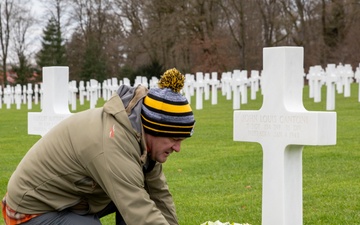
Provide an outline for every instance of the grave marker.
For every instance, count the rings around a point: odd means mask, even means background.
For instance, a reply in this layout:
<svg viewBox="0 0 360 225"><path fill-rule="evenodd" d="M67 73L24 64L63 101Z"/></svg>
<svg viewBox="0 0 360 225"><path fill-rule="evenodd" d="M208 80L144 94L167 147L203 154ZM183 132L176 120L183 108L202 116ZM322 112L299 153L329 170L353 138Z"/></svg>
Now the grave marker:
<svg viewBox="0 0 360 225"><path fill-rule="evenodd" d="M138 85L142 84L142 77L140 76L136 76L134 83L134 87L138 86Z"/></svg>
<svg viewBox="0 0 360 225"><path fill-rule="evenodd" d="M256 98L256 94L259 89L259 79L260 81L259 71L257 70L251 70L251 76L249 80L250 81L251 93L251 100L255 100Z"/></svg>
<svg viewBox="0 0 360 225"><path fill-rule="evenodd" d="M231 90L232 72L223 72L221 76L221 85L222 95L225 96L226 96L226 100L231 100L232 95Z"/></svg>
<svg viewBox="0 0 360 225"><path fill-rule="evenodd" d="M27 86L25 85L24 84L22 88L23 88L22 96L23 104L26 104L27 100Z"/></svg>
<svg viewBox="0 0 360 225"><path fill-rule="evenodd" d="M143 76L142 78L141 76L141 85L146 86L144 87L149 88L148 80L147 77Z"/></svg>
<svg viewBox="0 0 360 225"><path fill-rule="evenodd" d="M31 110L32 108L32 96L33 94L32 85L33 84L29 83L27 85L27 93L26 91L27 96L28 110Z"/></svg>
<svg viewBox="0 0 360 225"><path fill-rule="evenodd" d="M6 108L9 109L11 108L12 100L12 95L11 86L8 84L7 84L5 89L4 90L4 103L6 104Z"/></svg>
<svg viewBox="0 0 360 225"><path fill-rule="evenodd" d="M204 76L204 81L203 79L204 85L204 100L209 100L210 98L210 73L205 73Z"/></svg>
<svg viewBox="0 0 360 225"><path fill-rule="evenodd" d="M39 86L40 85L36 84L34 86L34 103L37 105L39 101Z"/></svg>
<svg viewBox="0 0 360 225"><path fill-rule="evenodd" d="M80 105L84 105L84 96L86 95L86 91L85 87L84 82L82 79L79 83L79 101Z"/></svg>
<svg viewBox="0 0 360 225"><path fill-rule="evenodd" d="M201 110L203 107L203 100L204 86L205 86L203 78L203 73L201 72L197 72L196 75L196 81L194 87L195 85L196 91L196 108L197 110Z"/></svg>
<svg viewBox="0 0 360 225"><path fill-rule="evenodd" d="M157 77L153 76L152 76L149 82L149 86L150 90L152 88L157 88L158 86L159 79Z"/></svg>
<svg viewBox="0 0 360 225"><path fill-rule="evenodd" d="M43 83L40 83L40 87L39 91L40 97L40 108L43 109L43 105L42 107L43 103L42 105L43 101Z"/></svg>
<svg viewBox="0 0 360 225"><path fill-rule="evenodd" d="M2 87L0 84L0 110L2 107Z"/></svg>
<svg viewBox="0 0 360 225"><path fill-rule="evenodd" d="M28 112L28 134L40 135L43 136L53 127L61 121L71 115L69 110L68 99L68 93L69 71L68 67L43 67L43 73L42 94L43 96L41 104L42 106L42 112Z"/></svg>
<svg viewBox="0 0 360 225"><path fill-rule="evenodd" d="M193 92L194 94L193 88L194 90L194 76L191 74L185 74L185 80L183 90L186 98L190 105L191 101L191 98Z"/></svg>
<svg viewBox="0 0 360 225"><path fill-rule="evenodd" d="M222 72L220 81L221 83L221 90L222 96L226 96L225 82L227 74L227 72Z"/></svg>
<svg viewBox="0 0 360 225"><path fill-rule="evenodd" d="M115 91L117 91L119 87L119 83L117 78L115 77L113 77L110 81L112 82L108 82L110 92L109 92L107 96L108 98L109 100L113 94L117 92Z"/></svg>
<svg viewBox="0 0 360 225"><path fill-rule="evenodd" d="M220 82L217 78L218 75L217 72L212 72L211 75L211 79L209 83L211 86L211 94L212 92L211 103L212 105L216 105L217 103L217 92L218 86L220 83Z"/></svg>
<svg viewBox="0 0 360 225"><path fill-rule="evenodd" d="M358 102L360 102L360 64L359 67L356 68L355 77L356 81L359 85L358 96Z"/></svg>
<svg viewBox="0 0 360 225"><path fill-rule="evenodd" d="M321 89L324 82L325 72L322 68L321 66L316 66L315 65L313 73L314 72L313 78L314 82L313 84L314 98L314 102L319 103L317 102L321 102Z"/></svg>
<svg viewBox="0 0 360 225"><path fill-rule="evenodd" d="M130 81L128 78L123 78L124 85L131 86Z"/></svg>
<svg viewBox="0 0 360 225"><path fill-rule="evenodd" d="M240 98L242 93L241 91L243 86L245 85L243 79L242 81L241 72L240 70L234 70L232 76L232 81L231 81L233 93L233 109L240 109L241 105L241 100Z"/></svg>
<svg viewBox="0 0 360 225"><path fill-rule="evenodd" d="M326 110L334 110L335 108L335 91L336 83L338 78L336 76L336 71L335 64L328 64L328 65L326 68L326 72L325 81L327 89L326 102Z"/></svg>
<svg viewBox="0 0 360 225"><path fill-rule="evenodd" d="M78 91L77 84L76 80L73 80L69 82L69 92L70 98L69 96L69 101L71 105L71 110L74 111L76 110L77 106L77 95Z"/></svg>
<svg viewBox="0 0 360 225"><path fill-rule="evenodd" d="M344 97L350 97L351 95L351 83L353 83L354 73L350 64L345 64L343 68L343 77L344 93Z"/></svg>
<svg viewBox="0 0 360 225"><path fill-rule="evenodd" d="M342 63L338 63L340 64L336 66L337 72L338 81L337 81L336 85L337 93L341 94L343 93L344 77L344 69L343 69L344 67Z"/></svg>
<svg viewBox="0 0 360 225"><path fill-rule="evenodd" d="M88 89L89 90L90 100L90 109L91 109L95 108L97 103L98 97L98 91L97 93L98 87L98 81L94 79L90 79L90 85Z"/></svg>
<svg viewBox="0 0 360 225"><path fill-rule="evenodd" d="M90 101L90 81L86 81L86 93L85 97L86 95L86 100L89 101Z"/></svg>
<svg viewBox="0 0 360 225"><path fill-rule="evenodd" d="M241 104L247 104L248 100L247 86L248 86L249 81L247 75L247 70L242 70L240 76L242 78L240 78L243 83L244 84L240 86Z"/></svg>
<svg viewBox="0 0 360 225"><path fill-rule="evenodd" d="M276 47L274 48L264 48L262 81L263 95L263 105L259 111L250 110L244 111L238 110L234 112L234 141L243 141L258 142L262 145L263 151L262 225L302 225L302 150L304 145L336 145L336 112L310 112L305 109L302 102L303 70L303 47Z"/></svg>
<svg viewBox="0 0 360 225"><path fill-rule="evenodd" d="M223 80L225 86L226 100L231 100L232 96L232 84L231 86L232 78L232 72L227 72L225 77L224 82Z"/></svg>
<svg viewBox="0 0 360 225"><path fill-rule="evenodd" d="M102 89L101 82L98 82L97 89L97 98L101 98L102 96L102 90L101 92Z"/></svg>
<svg viewBox="0 0 360 225"><path fill-rule="evenodd" d="M102 91L101 89L102 95L102 97L106 102L109 98L109 94L111 93L110 89L109 84L111 84L111 79L105 79L104 81L103 79L102 86Z"/></svg>
<svg viewBox="0 0 360 225"><path fill-rule="evenodd" d="M19 109L21 108L22 98L22 86L19 84L18 83L15 87L15 99L16 109L20 110Z"/></svg>

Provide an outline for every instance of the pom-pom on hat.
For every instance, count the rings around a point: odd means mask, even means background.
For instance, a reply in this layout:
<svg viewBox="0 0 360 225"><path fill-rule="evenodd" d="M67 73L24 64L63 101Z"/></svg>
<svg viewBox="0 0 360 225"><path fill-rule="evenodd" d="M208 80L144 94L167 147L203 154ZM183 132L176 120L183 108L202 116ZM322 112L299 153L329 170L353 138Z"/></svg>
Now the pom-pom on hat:
<svg viewBox="0 0 360 225"><path fill-rule="evenodd" d="M172 137L189 137L192 135L195 122L192 110L186 98L180 92L180 91L184 85L185 77L177 69L173 68L166 71L161 77L158 83L159 88L151 88L148 93L143 102L141 115L143 126L145 132L155 136Z"/></svg>

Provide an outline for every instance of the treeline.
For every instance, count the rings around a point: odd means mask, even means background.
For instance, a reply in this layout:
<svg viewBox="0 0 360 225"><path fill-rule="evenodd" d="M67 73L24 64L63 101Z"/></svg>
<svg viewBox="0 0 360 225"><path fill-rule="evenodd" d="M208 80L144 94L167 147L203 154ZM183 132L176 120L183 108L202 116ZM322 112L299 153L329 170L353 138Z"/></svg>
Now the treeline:
<svg viewBox="0 0 360 225"><path fill-rule="evenodd" d="M59 65L70 66L70 79L76 80L93 78L100 81L112 77L132 79L136 76L159 76L166 69L176 67L184 73L231 71L235 69L248 70L262 70L262 47L281 46L303 46L305 53L305 70L313 65L320 65L324 67L329 63L346 63L356 67L360 61L360 0L189 0L153 0L149 1L137 0L42 0L48 11L48 21L42 36L42 50L36 53L36 67ZM18 62L13 69L29 66L27 57L24 49L17 49ZM6 28L2 22L1 42L3 65L7 63L4 59L4 36ZM4 20L4 4L11 2L15 4L17 0L4 0L5 3L0 3L2 21ZM25 58L25 66L21 64L21 57ZM30 21L31 15L23 21ZM69 38L65 38L71 30ZM15 36L16 32L9 33ZM20 14L25 18L25 13Z"/></svg>

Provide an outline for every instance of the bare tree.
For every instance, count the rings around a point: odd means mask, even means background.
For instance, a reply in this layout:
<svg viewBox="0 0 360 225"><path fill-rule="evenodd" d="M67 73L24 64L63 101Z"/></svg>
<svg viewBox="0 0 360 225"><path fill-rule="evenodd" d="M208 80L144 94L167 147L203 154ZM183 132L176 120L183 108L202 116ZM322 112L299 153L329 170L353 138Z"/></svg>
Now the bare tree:
<svg viewBox="0 0 360 225"><path fill-rule="evenodd" d="M227 71L235 69L262 69L262 48L281 45L288 45L305 46L305 65L324 63L329 60L348 59L352 56L356 56L357 42L356 36L359 32L355 29L349 29L353 25L360 26L357 20L359 13L359 7L358 0L250 0L226 0L222 1L212 0L155 0L151 1L133 0L71 0L72 18L77 26L68 44L69 64L76 73L81 74L84 69L93 67L97 64L105 66L99 69L111 75L118 74L125 65L137 72L141 67L155 63L166 68L175 66L185 72L209 71ZM335 47L331 47L333 40L337 43ZM333 34L336 38L332 39Z"/></svg>
<svg viewBox="0 0 360 225"><path fill-rule="evenodd" d="M144 62L149 63L157 58L156 54L152 49L151 39L146 32L147 30L147 23L145 15L145 4L140 0L115 0L116 9L116 13L118 17L121 22L121 27L127 40L124 46L127 52L127 64L133 67L141 66Z"/></svg>
<svg viewBox="0 0 360 225"><path fill-rule="evenodd" d="M17 57L17 63L12 67L16 72L18 77L17 79L17 83L24 84L28 82L32 74L31 67L29 60L29 57L26 52L28 47L29 43L27 38L29 30L34 24L35 21L30 11L27 7L27 5L23 1L24 5L18 6L18 12L16 18L14 18L14 25L12 29L13 31L12 40L15 53Z"/></svg>
<svg viewBox="0 0 360 225"><path fill-rule="evenodd" d="M69 0L39 0L41 1L44 8L46 8L45 14L43 15L44 19L44 21L48 21L49 18L54 18L56 21L59 27L58 29L62 29L63 33L70 32L69 30L72 24L72 21L70 15L69 17L70 11L70 4L73 1Z"/></svg>
<svg viewBox="0 0 360 225"><path fill-rule="evenodd" d="M322 0L321 5L321 10L322 36L324 43L322 62L322 64L330 61L333 62L336 60L341 61L345 58L343 53L346 47L349 48L353 48L353 47L345 45L345 41L354 23L355 23L359 13L358 5L358 1L352 0L342 1L344 0L334 0L328 1ZM339 60L339 55L341 57Z"/></svg>
<svg viewBox="0 0 360 225"><path fill-rule="evenodd" d="M260 69L259 65L261 61L258 60L259 52L261 55L261 47L263 42L262 35L263 32L262 27L262 21L259 19L261 14L257 3L253 1L242 1L231 0L227 1L222 1L219 3L224 13L222 24L227 28L228 32L225 32L224 35L228 33L232 40L227 42L228 47L227 50L228 58L227 63L232 59L236 59L238 62L232 67L236 66L237 68L250 70L253 69ZM237 49L236 53L234 49Z"/></svg>
<svg viewBox="0 0 360 225"><path fill-rule="evenodd" d="M350 63L353 67L354 68L359 67L360 63L359 61L360 57L360 39L358 38L360 35L360 2L356 0L350 0L346 5L346 11L345 11L347 16L350 15L350 20L352 21L350 24L349 29L345 38L344 39L343 43L343 47L340 55L343 57L338 60L340 61Z"/></svg>
<svg viewBox="0 0 360 225"><path fill-rule="evenodd" d="M256 0L257 3L260 11L261 17L263 21L263 34L264 46L269 47L275 46L286 38L287 34L282 33L282 29L283 29L281 21L282 21L280 4L278 1L274 0Z"/></svg>
<svg viewBox="0 0 360 225"><path fill-rule="evenodd" d="M80 77L88 79L90 76L99 80L104 80L118 69L120 63L118 61L116 66L109 66L110 58L114 58L118 59L120 46L118 46L118 31L116 28L116 21L114 21L112 1L106 0L74 0L72 3L72 19L76 22L77 26L74 34L77 38L78 42L81 46L82 50L78 48L82 57L82 62L81 60L77 66L81 66Z"/></svg>
<svg viewBox="0 0 360 225"><path fill-rule="evenodd" d="M2 2L0 2L0 10L1 14L0 23L0 38L1 50L2 56L1 54L2 62L2 68L3 76L2 85L7 84L7 61L9 46L10 37L11 29L15 12L15 6L14 0L6 0Z"/></svg>
<svg viewBox="0 0 360 225"><path fill-rule="evenodd" d="M311 1L301 0L288 1L290 0L280 0L282 16L282 25L287 36L283 44L290 45L303 46L305 49L305 54L310 56L305 58L305 64L309 66L309 61L313 60L318 58L319 47L322 43L319 43L319 35L321 35L321 30L318 23L316 21L319 16L319 12L315 10L319 4L318 0Z"/></svg>
<svg viewBox="0 0 360 225"><path fill-rule="evenodd" d="M208 72L217 71L219 67L223 67L223 61L219 50L221 45L221 33L219 29L219 19L221 11L218 1L212 0L208 1L202 0L195 0L191 1L188 1L187 4L183 4L184 13L181 21L185 24L186 31L184 33L190 37L189 42L191 47L190 52L190 58L192 62L192 72L201 71Z"/></svg>

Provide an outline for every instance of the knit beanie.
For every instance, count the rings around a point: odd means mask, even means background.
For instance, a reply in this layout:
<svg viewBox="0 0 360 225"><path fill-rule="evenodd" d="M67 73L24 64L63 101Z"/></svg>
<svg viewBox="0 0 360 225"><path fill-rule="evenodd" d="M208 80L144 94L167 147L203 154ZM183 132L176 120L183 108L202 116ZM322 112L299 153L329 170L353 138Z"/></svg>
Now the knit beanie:
<svg viewBox="0 0 360 225"><path fill-rule="evenodd" d="M180 91L184 85L185 77L175 68L166 71L161 77L158 83L159 88L150 88L146 97L144 98L142 108L141 115L143 127L145 132L154 136L173 137L185 138L192 136L195 122L192 110L185 96L180 93Z"/></svg>

